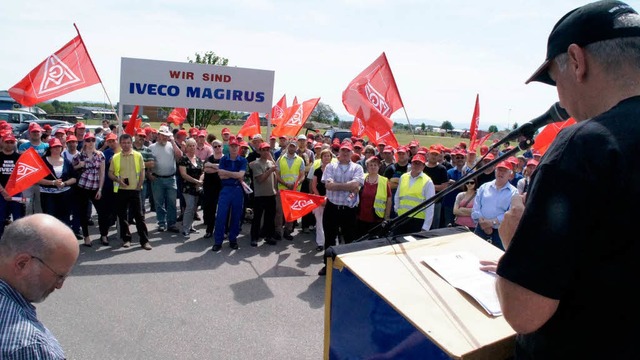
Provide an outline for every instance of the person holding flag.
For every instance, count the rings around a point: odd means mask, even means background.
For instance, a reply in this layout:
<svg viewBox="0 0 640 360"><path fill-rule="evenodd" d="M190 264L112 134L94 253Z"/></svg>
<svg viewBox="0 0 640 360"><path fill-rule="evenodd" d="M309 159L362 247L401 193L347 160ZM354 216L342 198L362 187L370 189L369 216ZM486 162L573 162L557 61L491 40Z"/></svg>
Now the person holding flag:
<svg viewBox="0 0 640 360"><path fill-rule="evenodd" d="M272 149L268 143L262 142L259 146L258 151L260 154L260 158L253 161L249 164L253 178L254 197L253 202L253 208L254 216L252 220L251 231L251 246L257 246L261 232L261 223L262 225L262 232L265 237L265 243L275 246L276 242L273 238L275 233L276 195L277 197L276 180L276 174L277 168L270 151ZM264 222L262 219L264 214Z"/></svg>
<svg viewBox="0 0 640 360"><path fill-rule="evenodd" d="M0 195L2 195L0 198L0 237L3 234L5 226L5 220L9 214L14 222L24 216L23 204L12 200L12 196L5 189L11 175L12 174L20 156L16 151L16 139L13 134L9 132L2 137L2 150L0 153ZM19 192L13 196L20 197L22 194Z"/></svg>
<svg viewBox="0 0 640 360"><path fill-rule="evenodd" d="M44 155L49 146L48 143L42 141L42 136L43 130L38 123L30 123L28 128L29 136L29 141L21 144L18 148L18 152L21 154L25 153L29 148L33 148L40 156ZM36 185L26 189L21 193L25 199L28 199L25 204L26 205L25 212L26 215L43 212L40 203L40 194L39 187Z"/></svg>
<svg viewBox="0 0 640 360"><path fill-rule="evenodd" d="M343 236L345 243L350 243L356 239L356 232L354 224L356 219L357 208L359 201L359 190L364 184L364 172L361 166L351 161L351 156L353 152L353 148L350 142L344 141L340 147L337 163L331 163L326 165L325 170L322 176L322 181L326 188L327 201L325 207L323 218L323 227L325 235L325 248L336 245L336 240L340 232ZM325 266L317 274L322 276L326 275L326 255L324 259Z"/></svg>

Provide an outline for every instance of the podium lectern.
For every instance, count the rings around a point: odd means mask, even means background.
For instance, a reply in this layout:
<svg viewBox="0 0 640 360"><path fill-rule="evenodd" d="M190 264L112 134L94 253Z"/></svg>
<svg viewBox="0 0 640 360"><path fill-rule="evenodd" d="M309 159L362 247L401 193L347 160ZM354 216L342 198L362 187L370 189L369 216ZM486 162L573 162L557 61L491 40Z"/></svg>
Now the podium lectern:
<svg viewBox="0 0 640 360"><path fill-rule="evenodd" d="M463 251L471 252L480 259L498 259L503 252L472 233L455 229L436 229L436 237L418 235L413 238L427 237L427 239L406 242L406 237L396 237L396 243L386 245L379 239L331 248L335 256L328 259L325 300L325 328L324 359L509 359L513 354L515 333L502 316L492 317L471 297L453 287L423 263L421 259L427 256ZM448 231L449 235L441 235L443 230Z"/></svg>

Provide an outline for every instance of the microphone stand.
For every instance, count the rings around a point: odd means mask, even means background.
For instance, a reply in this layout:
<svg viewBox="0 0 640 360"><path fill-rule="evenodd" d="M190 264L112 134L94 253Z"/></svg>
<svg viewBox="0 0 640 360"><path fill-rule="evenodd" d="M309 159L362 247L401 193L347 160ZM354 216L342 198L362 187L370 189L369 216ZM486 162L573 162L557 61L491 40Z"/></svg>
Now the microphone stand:
<svg viewBox="0 0 640 360"><path fill-rule="evenodd" d="M525 151L531 147L534 143L533 138L533 133L529 136L522 136L523 140L520 141L519 145L504 153L488 163L482 166L475 171L466 174L456 182L445 189L437 193L430 198L417 205L403 214L398 216L394 219L386 220L377 225L360 238L354 241L355 242L386 237L402 224L406 222L412 215L435 203L468 181L476 178L487 169L494 166L510 157L519 151ZM392 234L395 235L402 235L400 234Z"/></svg>

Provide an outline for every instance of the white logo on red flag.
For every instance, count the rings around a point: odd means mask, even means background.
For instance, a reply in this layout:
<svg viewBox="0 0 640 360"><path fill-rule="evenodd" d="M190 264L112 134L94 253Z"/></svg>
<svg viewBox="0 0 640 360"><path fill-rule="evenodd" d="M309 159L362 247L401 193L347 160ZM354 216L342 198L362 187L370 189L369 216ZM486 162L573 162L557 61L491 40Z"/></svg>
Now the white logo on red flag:
<svg viewBox="0 0 640 360"><path fill-rule="evenodd" d="M313 201L309 199L310 200L297 200L292 204L291 208L294 210L299 211L309 206L314 205L314 203Z"/></svg>
<svg viewBox="0 0 640 360"><path fill-rule="evenodd" d="M21 162L18 166L16 174L17 174L17 178L16 181L20 181L24 178L38 171L39 169L28 165Z"/></svg>
<svg viewBox="0 0 640 360"><path fill-rule="evenodd" d="M272 110L273 114L273 118L276 119L280 118L284 116L284 111L280 106L276 105L277 106L274 106Z"/></svg>
<svg viewBox="0 0 640 360"><path fill-rule="evenodd" d="M365 93L367 98L374 107L383 115L387 117L391 115L391 108L387 103L383 95L379 92L372 86L370 82L367 82L364 87Z"/></svg>
<svg viewBox="0 0 640 360"><path fill-rule="evenodd" d="M45 61L44 76L39 88L38 95L42 95L50 92L55 91L82 81L82 79L75 74L63 61L54 54Z"/></svg>
<svg viewBox="0 0 640 360"><path fill-rule="evenodd" d="M289 119L286 123L285 126L298 126L302 125L302 119L304 118L302 106L298 106L298 108L296 111Z"/></svg>

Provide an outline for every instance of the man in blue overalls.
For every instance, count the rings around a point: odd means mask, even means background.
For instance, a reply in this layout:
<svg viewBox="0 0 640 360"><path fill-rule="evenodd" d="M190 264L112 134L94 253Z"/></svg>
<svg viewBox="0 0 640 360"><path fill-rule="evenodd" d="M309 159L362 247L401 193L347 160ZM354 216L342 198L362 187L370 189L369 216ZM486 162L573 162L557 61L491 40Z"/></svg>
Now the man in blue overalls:
<svg viewBox="0 0 640 360"><path fill-rule="evenodd" d="M228 214L230 213L230 218L229 241L231 249L238 249L237 238L240 231L240 220L242 215L244 194L242 183L247 166L247 160L238 154L239 145L237 139L233 138L229 140L229 155L224 155L220 160L218 174L221 179L222 187L220 194L218 205L218 210L214 232L215 243L212 249L215 252L220 251L227 225Z"/></svg>

